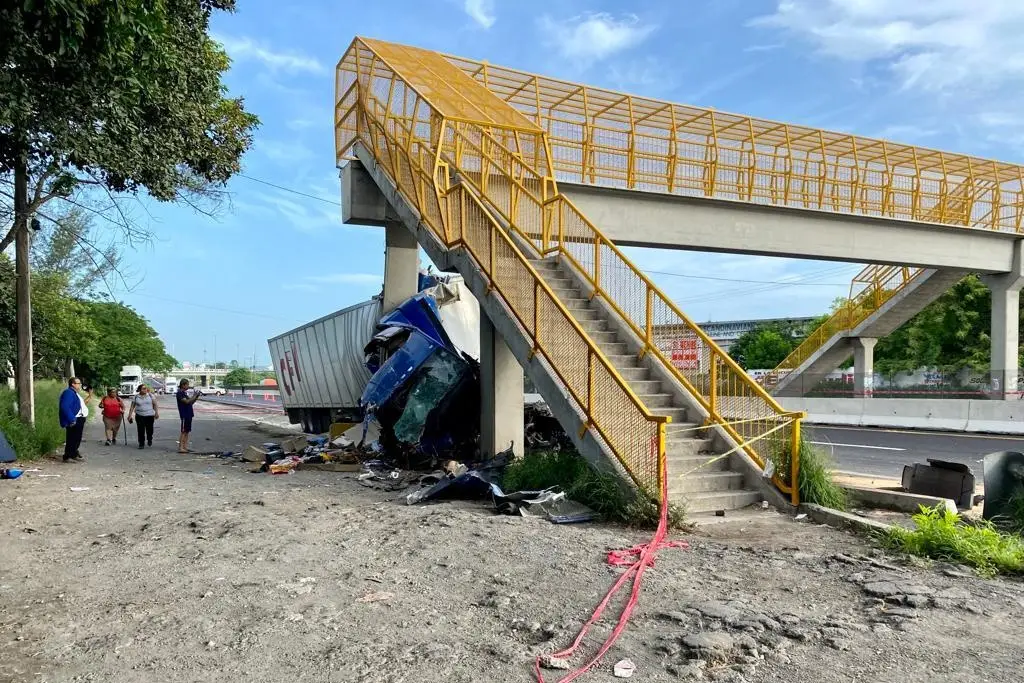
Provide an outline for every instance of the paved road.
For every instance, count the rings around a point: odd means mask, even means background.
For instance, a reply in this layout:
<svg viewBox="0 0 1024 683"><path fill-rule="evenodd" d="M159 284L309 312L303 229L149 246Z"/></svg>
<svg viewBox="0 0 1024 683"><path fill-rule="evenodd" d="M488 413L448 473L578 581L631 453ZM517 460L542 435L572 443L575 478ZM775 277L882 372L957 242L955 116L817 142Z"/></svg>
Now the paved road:
<svg viewBox="0 0 1024 683"><path fill-rule="evenodd" d="M812 443L823 445L831 449L839 471L897 479L901 478L903 466L917 462L926 463L928 458L964 463L970 466L978 482L983 481L982 458L988 453L1006 450L1024 451L1024 437L1004 437L988 435L883 429L826 427L808 425L805 432Z"/></svg>
<svg viewBox="0 0 1024 683"><path fill-rule="evenodd" d="M254 394L248 392L244 395L227 396L215 396L209 395L205 396L200 400L205 401L250 407L256 409L267 410L277 412L283 412L282 405L277 394L266 394L267 399L262 391Z"/></svg>

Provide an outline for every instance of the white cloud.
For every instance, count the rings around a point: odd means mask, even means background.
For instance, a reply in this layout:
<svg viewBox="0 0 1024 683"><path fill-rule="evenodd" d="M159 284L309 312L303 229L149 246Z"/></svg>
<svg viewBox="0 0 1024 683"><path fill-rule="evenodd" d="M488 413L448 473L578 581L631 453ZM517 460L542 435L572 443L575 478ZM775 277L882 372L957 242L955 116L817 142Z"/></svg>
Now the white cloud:
<svg viewBox="0 0 1024 683"><path fill-rule="evenodd" d="M304 279L310 282L326 284L358 284L363 285L382 284L383 280L383 275L367 273L356 273L347 272L343 273L335 273L311 276L308 276Z"/></svg>
<svg viewBox="0 0 1024 683"><path fill-rule="evenodd" d="M464 11L478 24L486 30L493 26L496 20L494 4L493 0L464 0Z"/></svg>
<svg viewBox="0 0 1024 683"><path fill-rule="evenodd" d="M751 53L758 52L765 52L778 50L785 46L781 43L773 43L775 44L752 45L743 48L743 52Z"/></svg>
<svg viewBox="0 0 1024 683"><path fill-rule="evenodd" d="M1024 42L1020 38L1024 30L1024 4L1018 0L989 0L974 3L963 0L905 0L901 4L883 0L778 0L776 13L753 20L754 25L780 29L797 35L813 43L821 53L848 61L881 63L901 88L940 93L1001 87L1005 83L1024 80Z"/></svg>
<svg viewBox="0 0 1024 683"><path fill-rule="evenodd" d="M316 74L326 73L326 68L320 61L311 56L289 51L276 51L244 36L238 37L216 34L213 38L221 43L234 61L257 61L274 71L295 72L304 72Z"/></svg>
<svg viewBox="0 0 1024 683"><path fill-rule="evenodd" d="M576 16L559 22L546 15L539 20L539 25L547 40L562 56L580 64L588 64L602 60L639 44L656 30L656 26L642 23L637 15L627 14L617 18L607 13L602 12Z"/></svg>

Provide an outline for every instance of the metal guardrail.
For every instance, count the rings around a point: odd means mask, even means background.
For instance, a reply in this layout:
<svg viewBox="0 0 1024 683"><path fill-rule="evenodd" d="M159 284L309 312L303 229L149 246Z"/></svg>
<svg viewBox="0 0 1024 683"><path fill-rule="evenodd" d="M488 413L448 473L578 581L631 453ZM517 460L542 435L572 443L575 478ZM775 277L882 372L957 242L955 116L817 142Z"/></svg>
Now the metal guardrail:
<svg viewBox="0 0 1024 683"><path fill-rule="evenodd" d="M511 236L525 239L541 255L557 253L572 264L639 338L644 348L680 382L709 413L709 422L724 428L761 467L775 472L774 482L796 500L800 414L786 412L693 322L689 319L557 190L546 133L520 115L508 114L509 106L475 83L438 53L357 38L338 66L337 149L340 158L357 139L365 142L402 192L447 247L465 246L508 304L539 353L544 356L586 414L588 420L638 482L651 489L664 473L665 419L651 414L608 360L542 280ZM450 186L452 171L459 182Z"/></svg>

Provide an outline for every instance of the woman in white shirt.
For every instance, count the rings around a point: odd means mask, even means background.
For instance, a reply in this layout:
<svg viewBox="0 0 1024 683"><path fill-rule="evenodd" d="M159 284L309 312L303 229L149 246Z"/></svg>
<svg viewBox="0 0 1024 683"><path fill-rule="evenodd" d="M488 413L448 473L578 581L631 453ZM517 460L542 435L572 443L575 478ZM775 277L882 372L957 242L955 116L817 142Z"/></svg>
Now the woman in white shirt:
<svg viewBox="0 0 1024 683"><path fill-rule="evenodd" d="M147 385L141 384L138 389L138 395L133 399L128 416L128 423L137 422L138 448L142 449L148 444L151 448L153 441L154 423L159 417L158 403Z"/></svg>

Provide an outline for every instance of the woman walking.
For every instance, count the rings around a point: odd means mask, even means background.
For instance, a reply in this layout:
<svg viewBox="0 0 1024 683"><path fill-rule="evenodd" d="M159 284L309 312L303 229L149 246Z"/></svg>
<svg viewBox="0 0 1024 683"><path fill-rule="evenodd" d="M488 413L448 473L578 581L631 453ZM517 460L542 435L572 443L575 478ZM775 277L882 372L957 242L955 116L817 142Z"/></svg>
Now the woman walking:
<svg viewBox="0 0 1024 683"><path fill-rule="evenodd" d="M116 388L109 388L106 395L100 402L105 430L105 446L116 445L119 432L123 423L124 415L124 404L118 396Z"/></svg>
<svg viewBox="0 0 1024 683"><path fill-rule="evenodd" d="M141 384L138 389L138 395L133 399L128 416L128 422L132 423L134 419L137 423L138 441L138 448L142 449L147 445L152 446L154 423L159 417L158 405L147 384Z"/></svg>

